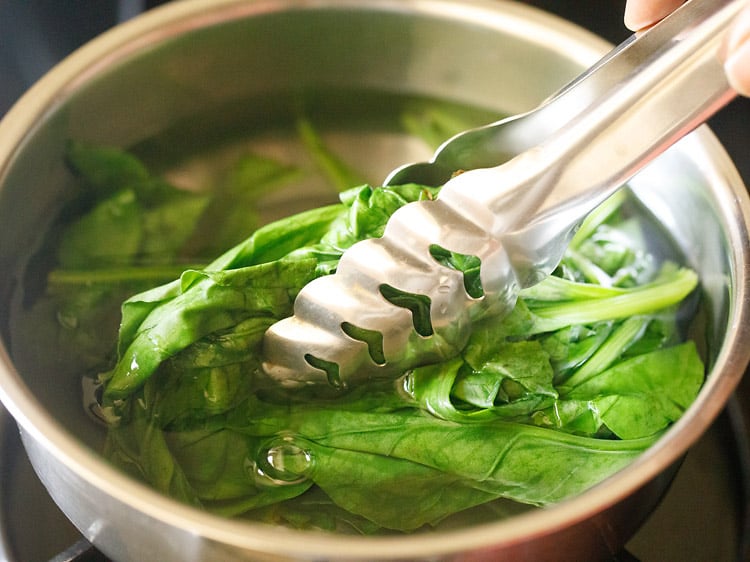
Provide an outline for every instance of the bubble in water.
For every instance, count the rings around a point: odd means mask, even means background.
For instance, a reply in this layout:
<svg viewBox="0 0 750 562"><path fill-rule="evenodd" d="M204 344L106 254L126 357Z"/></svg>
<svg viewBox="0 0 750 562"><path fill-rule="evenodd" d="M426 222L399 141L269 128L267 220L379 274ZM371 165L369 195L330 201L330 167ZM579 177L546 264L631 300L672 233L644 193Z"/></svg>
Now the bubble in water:
<svg viewBox="0 0 750 562"><path fill-rule="evenodd" d="M247 468L258 484L281 486L299 484L307 480L314 466L314 459L308 443L297 435L285 434L273 438L259 448L255 459L247 459Z"/></svg>
<svg viewBox="0 0 750 562"><path fill-rule="evenodd" d="M75 330L78 326L78 317L74 314L68 312L62 311L57 311L57 319L60 325L64 328L70 330Z"/></svg>
<svg viewBox="0 0 750 562"><path fill-rule="evenodd" d="M451 288L450 278L447 276L441 276L439 280L438 289L438 293L446 294L450 292L452 287Z"/></svg>

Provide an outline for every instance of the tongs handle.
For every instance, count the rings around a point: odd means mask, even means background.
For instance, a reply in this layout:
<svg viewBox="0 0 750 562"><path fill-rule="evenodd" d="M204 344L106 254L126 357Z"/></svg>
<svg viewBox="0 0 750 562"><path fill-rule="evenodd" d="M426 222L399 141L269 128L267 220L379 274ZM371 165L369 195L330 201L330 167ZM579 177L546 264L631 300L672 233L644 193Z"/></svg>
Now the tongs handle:
<svg viewBox="0 0 750 562"><path fill-rule="evenodd" d="M386 185L414 182L434 186L444 185L456 170L470 170L497 166L524 151L543 143L556 132L567 125L592 105L617 88L647 62L669 47L686 29L699 24L715 11L725 8L728 2L690 2L680 10L645 33L634 34L611 50L601 59L532 110L457 134L439 147L429 162L408 164L392 171L385 181Z"/></svg>
<svg viewBox="0 0 750 562"><path fill-rule="evenodd" d="M587 107L543 142L497 168L467 172L450 181L441 192L440 199L471 216L503 243L510 255L521 288L533 284L551 272L559 261L575 229L585 216L653 159L724 106L736 96L728 82L722 64L721 49L726 29L748 0L689 0L668 18L629 41L629 52L639 56L629 72L623 73L623 61L617 56L606 57L596 68L600 80L608 72L607 64L613 64L615 78L609 90L589 103Z"/></svg>
<svg viewBox="0 0 750 562"><path fill-rule="evenodd" d="M743 2L731 0L690 0L674 13L646 31L634 34L611 50L597 62L549 98L532 112L547 124L547 137L552 134L612 91L619 88L653 60L672 48L676 41L684 41L686 32L691 34L691 49L698 48L711 37L717 38L741 9ZM539 138L526 148L531 148L544 140ZM709 21L715 16L720 18Z"/></svg>

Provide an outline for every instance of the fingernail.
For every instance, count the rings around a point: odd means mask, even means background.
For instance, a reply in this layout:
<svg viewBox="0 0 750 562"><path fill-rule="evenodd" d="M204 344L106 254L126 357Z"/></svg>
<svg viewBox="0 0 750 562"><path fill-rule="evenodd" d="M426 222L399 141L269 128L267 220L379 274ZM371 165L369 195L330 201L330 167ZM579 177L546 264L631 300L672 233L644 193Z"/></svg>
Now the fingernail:
<svg viewBox="0 0 750 562"><path fill-rule="evenodd" d="M740 94L746 96L750 96L750 38L742 44L732 50L724 65L730 85Z"/></svg>

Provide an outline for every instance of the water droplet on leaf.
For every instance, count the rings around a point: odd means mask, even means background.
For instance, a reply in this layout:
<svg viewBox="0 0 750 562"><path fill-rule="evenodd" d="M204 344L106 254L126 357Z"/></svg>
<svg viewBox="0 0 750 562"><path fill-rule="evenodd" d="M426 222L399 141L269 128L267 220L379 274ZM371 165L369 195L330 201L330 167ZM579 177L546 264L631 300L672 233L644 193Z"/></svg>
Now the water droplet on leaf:
<svg viewBox="0 0 750 562"><path fill-rule="evenodd" d="M259 483L267 485L290 485L302 483L308 479L314 465L314 458L308 442L296 435L281 435L273 438L260 447L255 460L250 460L248 468L252 469L253 475Z"/></svg>

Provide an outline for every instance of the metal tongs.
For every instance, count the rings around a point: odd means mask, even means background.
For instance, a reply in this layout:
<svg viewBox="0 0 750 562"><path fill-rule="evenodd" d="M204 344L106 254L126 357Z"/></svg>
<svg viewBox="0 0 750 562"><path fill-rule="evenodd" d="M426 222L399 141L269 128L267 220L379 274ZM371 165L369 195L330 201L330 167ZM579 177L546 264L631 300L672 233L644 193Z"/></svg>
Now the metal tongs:
<svg viewBox="0 0 750 562"><path fill-rule="evenodd" d="M489 314L501 315L513 308L519 291L544 279L557 266L574 232L586 215L622 186L645 165L724 106L735 96L723 72L721 50L725 31L746 0L691 0L651 29L633 36L539 107L531 112L457 135L442 146L430 162L407 165L391 173L385 184L397 185L411 182L442 187L437 200L410 203L393 214L382 237L357 243L343 254L336 273L307 283L295 300L294 315L271 326L265 334L264 369L271 378L288 387L324 383L340 389L370 377L395 376L412 367L458 355L469 337L472 322ZM482 295L469 295L461 272L441 264L434 256L441 249L479 258ZM420 306L429 310L428 319L418 317Z"/></svg>

